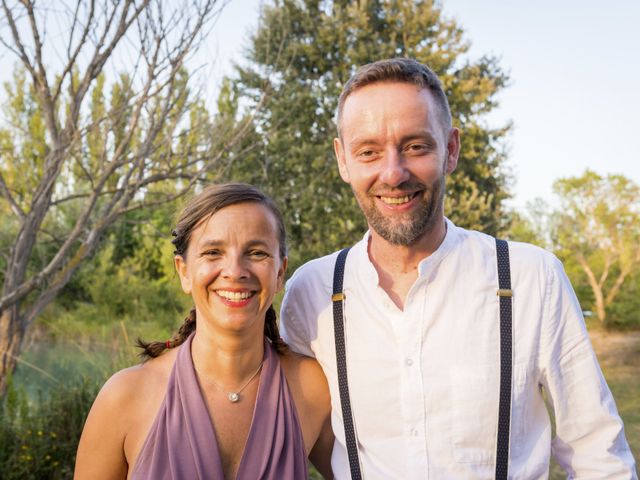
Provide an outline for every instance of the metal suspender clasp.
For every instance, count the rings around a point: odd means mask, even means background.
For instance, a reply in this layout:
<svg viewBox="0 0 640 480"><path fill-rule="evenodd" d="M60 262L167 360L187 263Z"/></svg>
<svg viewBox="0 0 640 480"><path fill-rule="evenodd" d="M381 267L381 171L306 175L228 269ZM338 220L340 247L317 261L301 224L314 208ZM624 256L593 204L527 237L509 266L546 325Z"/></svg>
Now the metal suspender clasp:
<svg viewBox="0 0 640 480"><path fill-rule="evenodd" d="M339 293L334 293L331 297L332 302L339 302L343 301L345 297L343 293L341 292Z"/></svg>
<svg viewBox="0 0 640 480"><path fill-rule="evenodd" d="M502 289L502 288L497 290L497 295L501 297L512 297L513 295L513 293L511 289Z"/></svg>

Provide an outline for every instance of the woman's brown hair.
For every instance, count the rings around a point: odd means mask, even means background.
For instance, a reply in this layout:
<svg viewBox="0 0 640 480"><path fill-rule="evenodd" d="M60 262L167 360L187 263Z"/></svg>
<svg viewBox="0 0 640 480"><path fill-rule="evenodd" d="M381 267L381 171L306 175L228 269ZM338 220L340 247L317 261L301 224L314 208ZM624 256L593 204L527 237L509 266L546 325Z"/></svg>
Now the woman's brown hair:
<svg viewBox="0 0 640 480"><path fill-rule="evenodd" d="M276 220L279 246L279 252L281 260L286 257L286 241L283 217L273 200L255 187L247 184L237 183L228 183L208 186L190 200L180 215L175 228L171 233L175 237L172 241L175 248L174 254L185 258L192 232L201 222L227 206L248 202L258 203L268 208ZM183 343L196 328L196 308L192 308L176 334L170 339L164 342L160 341L145 342L141 339L137 339L137 346L144 350L139 354L144 359L155 358L167 349L176 347ZM278 353L284 353L288 348L285 342L280 337L275 310L271 305L267 311L265 317L264 333L267 338L274 346Z"/></svg>

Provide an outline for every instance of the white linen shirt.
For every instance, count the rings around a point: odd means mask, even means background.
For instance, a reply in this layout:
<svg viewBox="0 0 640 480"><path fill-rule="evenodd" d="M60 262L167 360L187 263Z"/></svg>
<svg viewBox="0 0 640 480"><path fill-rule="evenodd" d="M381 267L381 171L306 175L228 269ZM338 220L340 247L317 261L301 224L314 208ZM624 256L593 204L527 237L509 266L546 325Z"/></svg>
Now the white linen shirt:
<svg viewBox="0 0 640 480"><path fill-rule="evenodd" d="M346 348L350 395L364 479L488 479L494 477L499 387L499 305L495 242L492 237L457 227L447 219L447 233L439 249L419 263L419 276L407 295L404 310L399 310L383 290L367 252L369 233L348 252L344 279ZM578 302L560 263L552 254L531 245L509 242L513 299L513 377L509 479L548 479L550 449L571 478L612 479L638 478L616 406L593 353ZM281 312L283 337L295 351L317 358L328 380L332 402L332 424L336 437L331 462L336 479L350 478L337 378L331 296L336 253L303 264L288 281ZM551 427L542 392L553 406L556 419L556 437L551 441Z"/></svg>

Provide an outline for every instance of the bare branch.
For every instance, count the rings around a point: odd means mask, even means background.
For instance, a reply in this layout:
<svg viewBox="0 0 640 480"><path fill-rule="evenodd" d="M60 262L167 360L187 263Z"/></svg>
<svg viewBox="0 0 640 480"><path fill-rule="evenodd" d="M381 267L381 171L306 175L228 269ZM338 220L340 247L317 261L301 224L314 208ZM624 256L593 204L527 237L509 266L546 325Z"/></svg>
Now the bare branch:
<svg viewBox="0 0 640 480"><path fill-rule="evenodd" d="M0 173L0 193L7 201L13 213L23 222L25 218L25 213L15 201L7 185L1 172Z"/></svg>
<svg viewBox="0 0 640 480"><path fill-rule="evenodd" d="M628 269L622 269L612 287L607 294L605 301L605 305L610 305L618 294L623 284L625 279L630 272Z"/></svg>
<svg viewBox="0 0 640 480"><path fill-rule="evenodd" d="M20 229L10 250L0 300L2 319L18 336L60 291L86 258L98 249L99 239L111 225L129 211L158 205L177 199L227 158L233 159L232 151L250 128L250 119L213 148L202 132L210 117L193 103L193 93L188 90L189 80L183 73L183 65L220 0L202 0L189 2L191 9L177 7L175 12L162 11L170 2L154 7L151 0L127 0L103 2L77 0L76 5L65 10L71 32L61 57L63 65L59 71L47 70L46 17L28 0L14 8L8 6L9 0L1 0L10 31L10 48L24 64L36 93L35 100L45 122L46 153L36 160L43 167L24 212L5 178L0 175L0 192L21 221ZM133 67L111 96L111 105L96 115L87 114L89 92L114 56L115 48L133 45ZM73 214L72 225L61 231L44 229L45 219ZM56 243L56 250L51 258L39 257L35 246ZM31 30L31 40L20 36L25 27ZM41 263L34 275L29 274L28 266ZM0 338L0 346L15 344L14 334L10 333L12 344ZM0 389L6 368L3 363L0 367ZM60 181L62 172L71 175L68 183ZM162 182L175 185L166 194ZM72 201L73 208L56 208L64 203ZM192 129L188 136L182 133L183 125ZM154 185L160 186L163 193L155 192ZM104 143L98 143L100 135L105 135ZM202 117L203 125L195 125Z"/></svg>
<svg viewBox="0 0 640 480"><path fill-rule="evenodd" d="M36 93L42 102L42 113L48 128L54 140L58 137L59 126L58 126L55 115L55 105L52 98L47 76L46 69L43 63L42 54L42 43L38 27L33 8L34 4L31 2L25 2L24 4L27 10L27 17L28 17L35 48L35 57L33 60L36 74L35 79Z"/></svg>
<svg viewBox="0 0 640 480"><path fill-rule="evenodd" d="M596 303L596 308L599 321L604 321L605 315L604 305L604 301L602 289L598 283L596 279L595 275L593 271L588 264L584 256L581 252L577 252L577 258L580 265L587 276L588 282L593 292Z"/></svg>
<svg viewBox="0 0 640 480"><path fill-rule="evenodd" d="M612 256L610 252L605 252L604 255L605 263L598 282L599 287L602 289L608 276L610 268L612 264Z"/></svg>
<svg viewBox="0 0 640 480"><path fill-rule="evenodd" d="M75 50L71 54L71 48L78 16L78 12L81 4L81 0L78 0L74 14L67 52L68 61L62 72L54 90L53 101L57 102L59 99L63 84L68 75L70 75L80 53L87 39L93 20L95 8L95 0L91 0L90 5L90 11L82 32L82 34L76 46Z"/></svg>
<svg viewBox="0 0 640 480"><path fill-rule="evenodd" d="M16 47L10 47L9 45L5 44L8 47L19 57L31 75L35 85L37 82L37 74L35 68L26 52L24 45L17 27L13 13L9 8L5 0L2 0L3 8L10 27L15 46Z"/></svg>
<svg viewBox="0 0 640 480"><path fill-rule="evenodd" d="M109 32L111 23L111 18L105 27L103 35L98 44L95 48L93 56L78 87L74 92L70 107L70 114L67 120L67 128L70 129L75 125L79 114L82 101L88 90L91 83L100 73L106 62L131 25L142 11L147 7L149 0L143 1L139 7L135 9L131 19L127 19L132 0L126 0L124 4L118 25L113 37L103 51L99 51ZM113 13L115 15L116 9L115 7Z"/></svg>
<svg viewBox="0 0 640 480"><path fill-rule="evenodd" d="M49 284L47 288L42 291L36 300L28 309L24 317L25 324L30 325L35 318L53 299L68 282L70 278L80 266L83 260L93 253L97 243L98 236L93 234L90 238L91 242L86 242L81 245L70 260L65 264L64 268L57 273Z"/></svg>

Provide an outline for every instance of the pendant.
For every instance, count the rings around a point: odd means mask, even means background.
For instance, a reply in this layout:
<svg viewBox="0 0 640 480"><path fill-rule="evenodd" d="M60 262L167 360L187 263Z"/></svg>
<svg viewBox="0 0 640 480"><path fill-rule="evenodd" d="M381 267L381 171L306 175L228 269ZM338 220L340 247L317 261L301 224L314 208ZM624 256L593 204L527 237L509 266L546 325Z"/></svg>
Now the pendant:
<svg viewBox="0 0 640 480"><path fill-rule="evenodd" d="M233 403L234 403L238 402L239 398L240 398L238 393L234 392L229 392L228 395L228 400Z"/></svg>

